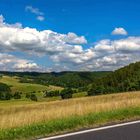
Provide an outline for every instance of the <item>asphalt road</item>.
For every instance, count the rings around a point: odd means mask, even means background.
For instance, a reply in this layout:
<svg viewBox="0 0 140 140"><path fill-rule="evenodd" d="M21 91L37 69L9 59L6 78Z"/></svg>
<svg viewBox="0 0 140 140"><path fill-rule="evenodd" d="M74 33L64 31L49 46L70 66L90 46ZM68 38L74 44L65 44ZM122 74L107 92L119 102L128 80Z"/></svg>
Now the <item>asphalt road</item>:
<svg viewBox="0 0 140 140"><path fill-rule="evenodd" d="M121 125L123 124L119 125L110 126L94 129L88 130L77 132L72 133L59 136L52 137L48 138L40 139L43 140L140 140L140 121L133 122L131 122L127 124Z"/></svg>

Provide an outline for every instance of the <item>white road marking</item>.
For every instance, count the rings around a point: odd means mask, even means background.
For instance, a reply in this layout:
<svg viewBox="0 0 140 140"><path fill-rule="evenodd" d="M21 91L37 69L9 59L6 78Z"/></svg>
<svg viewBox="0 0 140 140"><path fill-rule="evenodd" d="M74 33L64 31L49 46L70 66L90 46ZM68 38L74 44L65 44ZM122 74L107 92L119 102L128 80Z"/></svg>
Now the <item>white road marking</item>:
<svg viewBox="0 0 140 140"><path fill-rule="evenodd" d="M134 124L140 123L140 120L136 121L135 121L123 123L114 125L101 127L87 130L80 131L66 134L55 136L50 137L46 138L38 139L39 140L51 140L59 138L62 138L70 136L74 136L75 135L87 133L96 131L108 129L118 127L129 125Z"/></svg>

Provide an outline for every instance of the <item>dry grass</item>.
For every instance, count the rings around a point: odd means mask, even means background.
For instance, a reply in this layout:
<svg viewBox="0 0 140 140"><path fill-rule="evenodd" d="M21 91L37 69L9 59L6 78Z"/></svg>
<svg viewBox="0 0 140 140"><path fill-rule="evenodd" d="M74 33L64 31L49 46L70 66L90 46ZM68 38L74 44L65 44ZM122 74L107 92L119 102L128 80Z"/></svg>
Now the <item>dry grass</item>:
<svg viewBox="0 0 140 140"><path fill-rule="evenodd" d="M33 102L29 104L30 103L22 102L25 104L16 104L4 105L7 103L1 103L0 101L0 128L11 128L19 126L22 126L33 123L54 120L52 119L64 118L75 115L84 115L91 112L98 112L107 111L128 107L135 107L140 106L140 92L132 92L130 93L122 93L116 94L106 95L91 97L80 98L67 100L62 101L42 102L35 103Z"/></svg>

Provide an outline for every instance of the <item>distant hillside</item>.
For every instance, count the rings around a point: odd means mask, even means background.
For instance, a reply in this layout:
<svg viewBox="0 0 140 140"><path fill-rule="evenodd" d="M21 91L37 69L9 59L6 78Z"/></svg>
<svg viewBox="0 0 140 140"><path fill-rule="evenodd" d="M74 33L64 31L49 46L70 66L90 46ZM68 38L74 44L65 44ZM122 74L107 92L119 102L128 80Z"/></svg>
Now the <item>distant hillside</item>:
<svg viewBox="0 0 140 140"><path fill-rule="evenodd" d="M127 66L113 72L104 77L99 79L98 81L94 81L94 83L90 86L89 91L89 95L109 93L118 92L129 91L133 91L140 90L140 62L136 62L138 63L133 63Z"/></svg>
<svg viewBox="0 0 140 140"><path fill-rule="evenodd" d="M0 74L2 74L10 76L16 76L20 77L20 82L27 83L31 83L42 84L44 85L49 84L58 86L67 87L71 87L75 88L82 87L86 86L91 83L96 79L105 76L111 72L106 72L102 71L100 72L58 72L46 73L28 72L0 72Z"/></svg>

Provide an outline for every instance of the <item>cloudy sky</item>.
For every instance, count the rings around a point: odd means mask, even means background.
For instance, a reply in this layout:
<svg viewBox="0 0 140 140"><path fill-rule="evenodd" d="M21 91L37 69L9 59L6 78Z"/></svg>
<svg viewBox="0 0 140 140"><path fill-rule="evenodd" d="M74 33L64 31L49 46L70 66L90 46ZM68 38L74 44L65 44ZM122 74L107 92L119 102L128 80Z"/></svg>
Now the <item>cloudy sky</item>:
<svg viewBox="0 0 140 140"><path fill-rule="evenodd" d="M68 70L77 71L103 71L114 70L133 62L140 61L140 4L139 0L35 0L0 0L0 70L9 71L70 71Z"/></svg>

